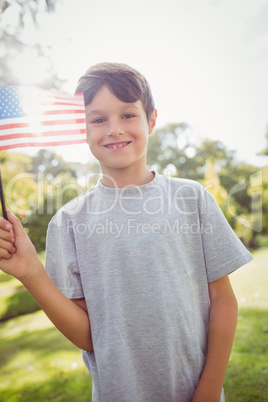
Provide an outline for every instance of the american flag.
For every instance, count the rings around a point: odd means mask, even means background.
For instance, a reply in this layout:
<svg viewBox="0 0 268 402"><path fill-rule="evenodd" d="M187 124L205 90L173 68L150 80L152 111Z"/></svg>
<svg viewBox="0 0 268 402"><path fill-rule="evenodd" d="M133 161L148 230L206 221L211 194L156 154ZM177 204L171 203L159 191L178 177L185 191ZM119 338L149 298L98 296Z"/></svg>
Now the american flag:
<svg viewBox="0 0 268 402"><path fill-rule="evenodd" d="M53 92L35 87L25 86L18 87L10 86L2 86L0 89L0 150L4 150L13 148L39 146L40 147L78 144L86 142L85 108L83 94L69 95Z"/></svg>

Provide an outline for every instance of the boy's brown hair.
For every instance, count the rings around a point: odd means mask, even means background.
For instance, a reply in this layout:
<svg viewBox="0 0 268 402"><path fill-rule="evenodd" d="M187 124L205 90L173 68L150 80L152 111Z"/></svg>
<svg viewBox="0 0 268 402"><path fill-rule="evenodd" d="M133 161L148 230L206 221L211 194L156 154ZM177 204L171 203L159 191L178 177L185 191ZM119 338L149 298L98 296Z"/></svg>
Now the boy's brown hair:
<svg viewBox="0 0 268 402"><path fill-rule="evenodd" d="M133 103L140 100L142 103L147 116L147 120L149 121L155 108L154 102L150 87L144 76L139 72L133 68L125 64L119 63L113 63L104 62L95 65L89 68L79 80L75 93L84 93L85 105L90 104L96 94L103 85L106 85L111 92L120 100L127 103Z"/></svg>

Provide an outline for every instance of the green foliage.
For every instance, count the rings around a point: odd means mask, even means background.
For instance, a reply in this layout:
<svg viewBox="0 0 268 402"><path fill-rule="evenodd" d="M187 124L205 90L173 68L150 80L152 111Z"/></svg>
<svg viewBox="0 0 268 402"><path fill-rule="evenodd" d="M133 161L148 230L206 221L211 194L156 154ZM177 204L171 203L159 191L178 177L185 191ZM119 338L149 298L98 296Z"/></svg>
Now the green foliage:
<svg viewBox="0 0 268 402"><path fill-rule="evenodd" d="M37 155L31 158L27 155L16 153L9 153L2 151L0 155L1 167L6 204L21 220L33 243L38 252L45 250L46 233L48 224L54 214L65 204L86 190L85 184L80 184L81 178L86 179L90 172L96 173L91 179L90 185L96 184L98 167L94 164L67 163L62 157L47 150L40 150Z"/></svg>
<svg viewBox="0 0 268 402"><path fill-rule="evenodd" d="M29 292L23 288L19 289L14 293L10 295L6 296L0 296L0 321L4 321L11 318L21 315L30 313L39 310L40 308L36 301L34 299Z"/></svg>
<svg viewBox="0 0 268 402"><path fill-rule="evenodd" d="M263 175L262 180L262 196L263 214L263 218L262 216L263 222L263 227L262 234L268 235L268 167L267 167L262 170Z"/></svg>
<svg viewBox="0 0 268 402"><path fill-rule="evenodd" d="M35 205L37 201L37 197L35 177L31 174L32 168L32 162L30 157L24 154L16 153L8 153L2 150L0 154L1 170L6 204L7 208L12 209L14 213L21 217L25 216L32 205Z"/></svg>
<svg viewBox="0 0 268 402"><path fill-rule="evenodd" d="M50 177L52 179L57 176L61 173L64 173L68 172L72 177L76 178L76 173L75 169L72 164L68 163L60 156L56 154L45 149L40 149L37 155L33 156L31 161L32 163L32 172L36 174L40 172L45 172L46 176Z"/></svg>
<svg viewBox="0 0 268 402"><path fill-rule="evenodd" d="M260 169L242 162L236 162L234 151L230 151L220 142L206 139L199 143L185 123L179 124L169 124L155 131L149 138L148 151L148 165L162 173L177 177L192 179L200 182L212 193L223 212L229 223L246 246L252 248L258 247L259 232L268 233L268 187L267 170L263 169L263 181L257 186L253 183L258 181L258 177L261 176Z"/></svg>
<svg viewBox="0 0 268 402"><path fill-rule="evenodd" d="M159 172L163 173L168 166L173 165L177 173L171 175L196 180L200 180L204 179L204 174L206 170L206 164L208 160L215 164L217 169L225 167L227 168L231 167L234 160L234 152L230 151L219 141L205 140L200 144L193 137L192 133L188 125L184 123L174 123L155 130L155 132L150 136L148 146L147 161L149 166L156 166Z"/></svg>
<svg viewBox="0 0 268 402"><path fill-rule="evenodd" d="M264 155L268 156L268 145L267 148L262 151L258 154L263 155ZM266 133L265 138L266 136L267 144L268 142L268 124L267 126Z"/></svg>
<svg viewBox="0 0 268 402"><path fill-rule="evenodd" d="M170 169L174 171L171 175L175 176L186 177L190 179L197 179L202 177L202 168L199 172L200 167L197 160L191 156L196 154L196 146L190 142L188 128L187 124L182 123L175 124L170 124L158 129L150 136L148 145L147 162L150 167L156 167L161 174Z"/></svg>

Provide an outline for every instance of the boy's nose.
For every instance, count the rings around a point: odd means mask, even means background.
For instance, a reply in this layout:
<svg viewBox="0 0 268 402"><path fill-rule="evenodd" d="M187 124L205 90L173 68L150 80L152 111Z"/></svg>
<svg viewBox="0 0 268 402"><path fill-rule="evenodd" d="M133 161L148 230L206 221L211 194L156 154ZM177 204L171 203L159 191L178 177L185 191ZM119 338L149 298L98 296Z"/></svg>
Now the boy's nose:
<svg viewBox="0 0 268 402"><path fill-rule="evenodd" d="M123 134L123 130L121 126L120 121L114 120L116 121L111 121L108 127L107 134L109 136L114 136L118 135Z"/></svg>

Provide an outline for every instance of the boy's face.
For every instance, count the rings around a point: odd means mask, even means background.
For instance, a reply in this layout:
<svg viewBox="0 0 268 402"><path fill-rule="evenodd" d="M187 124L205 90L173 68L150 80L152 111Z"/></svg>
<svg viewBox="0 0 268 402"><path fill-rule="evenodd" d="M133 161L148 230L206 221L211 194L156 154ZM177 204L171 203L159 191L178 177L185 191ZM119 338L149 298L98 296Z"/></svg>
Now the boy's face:
<svg viewBox="0 0 268 402"><path fill-rule="evenodd" d="M127 103L123 102L114 96L105 85L97 93L90 104L86 106L86 115L87 135L88 143L93 154L98 160L102 169L102 173L113 176L114 171L120 169L126 169L132 167L136 169L144 169L146 166L146 153L147 149L148 135L152 133L156 120L156 111L154 111L149 123L142 104L140 100L134 103Z"/></svg>

